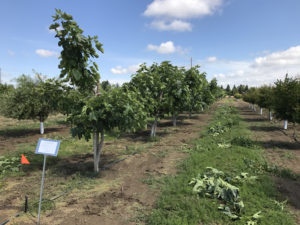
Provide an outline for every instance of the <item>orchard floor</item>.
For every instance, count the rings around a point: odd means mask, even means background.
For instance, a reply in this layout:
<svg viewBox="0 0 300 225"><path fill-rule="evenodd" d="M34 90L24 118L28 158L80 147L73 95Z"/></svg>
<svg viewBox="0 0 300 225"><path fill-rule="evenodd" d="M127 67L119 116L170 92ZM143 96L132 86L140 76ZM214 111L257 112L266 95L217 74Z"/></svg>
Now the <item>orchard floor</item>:
<svg viewBox="0 0 300 225"><path fill-rule="evenodd" d="M34 123L32 120L24 120L20 121L12 119L7 118L0 116L0 156L9 153L16 151L19 145L31 143L37 141L40 136L39 123L37 122ZM64 119L64 115L54 115L49 117L45 123L45 134L58 135L63 135L65 136L69 134L69 128L63 123Z"/></svg>
<svg viewBox="0 0 300 225"><path fill-rule="evenodd" d="M207 125L213 114L214 109L221 103L217 103L207 112L195 115L190 119L183 115L184 120L178 122L178 126L173 128L170 120L163 120L159 123L158 132L158 140L152 143L148 139L149 131L125 136L105 142L101 162L102 168L110 162L117 159L126 159L110 166L108 169L101 171L100 176L96 178L82 180L83 185L75 184L77 179L75 171L80 172L92 169L92 151L66 157L58 161L52 166L58 168L55 170L48 165L49 170L46 175L44 197L48 198L59 195L58 191L63 183L75 186L69 193L55 200L55 207L43 213L41 219L41 224L76 224L81 225L86 224L117 225L124 224L129 225L144 224L145 217L151 210L160 191L155 185L148 185L148 183L163 177L176 175L176 165L188 155L184 150L191 145L191 141L199 137L201 130ZM255 140L266 149L265 155L269 162L288 168L300 176L300 145L293 138L293 130L282 131L283 122L269 122L266 115L261 116L249 109L247 103L239 100L233 102L240 111L242 118L247 122ZM40 183L41 169L28 172L26 176L8 178L5 182L4 191L0 192L0 223L9 215L13 215L21 210L21 206L27 194L30 199L38 197ZM300 181L274 177L277 187L283 195L283 200L288 199L290 208L297 216L297 221L300 225ZM35 142L39 135L26 135L19 137L10 135L5 137L0 133L0 156L3 142L7 148L11 140L15 144L11 144L11 151L17 148L18 144ZM9 224L36 224L36 215L24 214L17 218L11 220ZM48 131L48 135L53 136L58 135L69 136L68 128L64 125L52 125L53 129ZM127 150L139 153L119 157L121 152ZM298 125L296 134L300 137L300 130ZM34 132L38 131L37 127Z"/></svg>
<svg viewBox="0 0 300 225"><path fill-rule="evenodd" d="M176 172L176 164L188 155L183 150L189 146L191 140L198 138L201 130L209 121L217 104L207 112L195 115L189 120L185 114L180 117L185 119L179 120L176 128L173 128L170 120L163 120L159 123L158 132L158 140L154 142L148 140L149 131L125 136L112 141L105 142L100 166L102 168L114 159L118 159L114 152L124 151L129 146L139 146L133 151L138 150L137 154L127 156L125 160L119 162L102 171L99 177L91 179L85 183L86 187L74 188L71 192L55 201L55 208L47 211L41 215L41 224L100 224L104 225L135 224L143 223L143 217L151 210L159 192L159 189L151 187L147 184L154 177L173 176ZM26 195L30 195L29 199L37 196L40 184L40 180L41 170L28 173L27 176L8 178L0 197L0 222L2 222L6 216L13 215L19 211ZM46 175L44 197L53 196L56 190L64 180L71 180L70 177L74 175L73 170L84 170L88 169L92 170L92 152L86 154L71 156L60 161L55 165L65 171L59 176ZM36 217L27 214L17 218L11 219L12 224L36 224Z"/></svg>
<svg viewBox="0 0 300 225"><path fill-rule="evenodd" d="M296 133L297 139L296 141L293 135L294 132L292 123L288 125L288 130L283 130L283 121L275 121L270 122L268 118L268 112L264 112L263 115L259 115L258 111L254 112L250 110L247 103L240 101L234 104L238 108L243 119L247 122L253 136L253 139L257 141L261 146L265 148L265 156L269 162L274 164L280 167L287 168L299 176L300 176L300 128L299 123L296 127ZM289 204L293 212L295 212L298 224L300 224L300 181L298 176L297 180L275 177L274 178L275 182L278 189L283 196L283 200L288 199Z"/></svg>

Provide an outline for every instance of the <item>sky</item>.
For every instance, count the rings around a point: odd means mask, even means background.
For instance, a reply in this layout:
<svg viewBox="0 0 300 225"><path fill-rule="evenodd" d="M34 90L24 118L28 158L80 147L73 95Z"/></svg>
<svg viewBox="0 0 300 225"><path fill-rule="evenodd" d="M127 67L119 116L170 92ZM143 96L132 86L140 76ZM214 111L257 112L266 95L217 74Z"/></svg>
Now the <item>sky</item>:
<svg viewBox="0 0 300 225"><path fill-rule="evenodd" d="M173 65L189 67L192 60L193 65L200 65L200 71L207 73L207 79L217 78L219 84L223 86L245 84L252 86L269 85L278 79L282 79L287 72L290 76L300 76L300 0L294 0L126 0L113 0L107 1L87 0L0 0L0 66L2 73L2 83L14 83L16 78L22 74L34 75L33 70L49 77L58 77L60 73L58 69L60 50L55 34L48 29L56 8L72 15L74 19L84 31L84 35L97 35L104 48L104 54L100 54L99 58L95 60L98 64L102 80L108 80L112 83L121 83L129 81L141 63L146 62L148 66L155 62L170 61Z"/></svg>

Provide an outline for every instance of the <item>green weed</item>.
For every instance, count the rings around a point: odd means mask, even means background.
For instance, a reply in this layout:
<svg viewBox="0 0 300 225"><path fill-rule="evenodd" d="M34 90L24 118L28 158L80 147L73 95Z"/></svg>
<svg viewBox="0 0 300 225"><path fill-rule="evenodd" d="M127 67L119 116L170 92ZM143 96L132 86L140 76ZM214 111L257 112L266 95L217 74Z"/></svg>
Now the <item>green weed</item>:
<svg viewBox="0 0 300 225"><path fill-rule="evenodd" d="M255 224L257 223L266 225L283 224L295 224L291 215L286 209L280 210L273 200L278 198L279 194L270 175L265 170L263 166L264 159L262 149L253 145L253 143L246 138L237 138L240 137L249 137L249 131L246 127L245 122L241 121L236 110L232 107L224 106L218 108L213 120L208 126L206 130L202 132L202 136L198 140L194 141L194 151L190 151L190 155L180 166L178 176L165 178L164 183L161 187L162 191L155 208L151 212L147 221L148 225L162 225L167 224L171 225L216 224ZM205 174L206 167L212 167L232 176L232 179L239 176L240 180L246 173L258 177L249 182L245 182L237 183L239 190L239 195L243 202L244 208L239 214L239 220L233 220L228 216L229 210L223 207L224 214L217 208L225 202L219 198L212 198L208 196L202 196L193 192L193 188L187 184L199 174ZM213 136L210 127L225 130L217 135ZM220 148L217 144L228 143L223 140L229 141L232 145L227 148Z"/></svg>

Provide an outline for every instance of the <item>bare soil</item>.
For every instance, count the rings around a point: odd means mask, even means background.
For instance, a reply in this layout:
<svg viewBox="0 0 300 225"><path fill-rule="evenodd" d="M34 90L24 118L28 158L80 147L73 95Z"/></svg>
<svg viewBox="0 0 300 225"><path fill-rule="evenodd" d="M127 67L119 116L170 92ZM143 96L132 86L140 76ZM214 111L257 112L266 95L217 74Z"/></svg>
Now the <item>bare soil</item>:
<svg viewBox="0 0 300 225"><path fill-rule="evenodd" d="M40 132L39 128L32 128L40 122L29 120L23 120L19 122L18 120L11 119L0 116L0 155L3 155L15 151L17 146L21 144L36 143L40 136ZM50 135L48 134L54 135L65 136L69 134L69 129L66 125L62 124L60 125L51 125L45 127L45 135ZM55 115L49 117L47 121L51 121L60 119L64 116L60 115ZM18 124L22 124L23 127L19 128Z"/></svg>
<svg viewBox="0 0 300 225"><path fill-rule="evenodd" d="M172 176L176 174L176 165L188 155L181 150L191 145L190 141L200 136L200 132L204 126L211 120L212 111L219 105L215 104L208 113L194 114L190 120L186 115L182 115L175 129L169 120L161 120L158 126L158 141L152 142L148 140L149 131L124 136L119 139L105 143L100 167L104 168L111 161L118 158L119 153L130 146L136 145L140 150L139 153L125 157L126 159L114 164L101 172L100 177L95 178L95 184L91 188L75 190L56 201L56 208L43 213L41 220L41 224L49 224L53 225L58 224L91 224L112 225L129 224L143 224L143 218L153 207L158 194L161 191L156 187L147 185L145 180L157 179L166 176ZM0 194L0 211L0 215L11 215L22 208L13 206L21 204L28 189L37 190L40 183L40 171L30 173L30 177L12 178L9 179L5 188L5 195ZM59 179L69 179L74 171L92 169L92 154L84 154L86 155L74 156L64 159L56 164L58 170L61 170L61 178L52 179L50 176L46 177L46 183L52 182L51 187L48 188L47 192L54 191L55 187L59 187ZM36 218L26 215L24 215L19 218L10 220L16 224L36 224Z"/></svg>
<svg viewBox="0 0 300 225"><path fill-rule="evenodd" d="M270 122L266 111L263 115L259 115L259 112L253 112L248 106L248 104L242 101L238 101L235 105L237 106L244 121L248 123L250 129L255 139L265 150L265 156L269 162L274 164L282 168L287 168L296 174L300 176L300 143L295 138L294 133L293 124L288 124L288 130L283 130L283 121L274 120ZM275 184L282 195L283 200L287 199L292 210L295 214L297 223L300 224L300 179L295 180L274 177ZM300 127L299 124L295 127L296 136L300 138Z"/></svg>

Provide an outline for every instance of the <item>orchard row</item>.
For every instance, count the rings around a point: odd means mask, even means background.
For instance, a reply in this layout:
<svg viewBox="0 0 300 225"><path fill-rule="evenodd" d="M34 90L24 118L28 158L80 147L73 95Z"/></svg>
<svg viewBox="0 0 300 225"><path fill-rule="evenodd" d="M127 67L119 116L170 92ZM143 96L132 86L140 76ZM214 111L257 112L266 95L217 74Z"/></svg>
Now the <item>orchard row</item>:
<svg viewBox="0 0 300 225"><path fill-rule="evenodd" d="M159 64L155 63L149 66L142 64L139 69L132 77L131 81L119 87L110 85L106 82L100 83L100 76L98 66L93 59L99 57L97 51L105 53L97 36L83 36L83 31L74 20L72 16L56 9L56 13L53 17L53 23L49 28L55 31L58 44L62 49L60 56L60 62L58 66L61 70L60 79L50 79L46 80L38 73L36 79L32 79L28 76L23 75L17 79L17 89L6 87L1 100L1 113L5 116L20 119L39 119L41 123L41 133L43 133L43 123L51 112L59 112L67 115L67 120L71 125L71 131L73 136L83 137L87 140L93 138L94 162L94 171L99 172L100 154L104 139L104 133L116 129L120 131L134 131L147 128L147 123L151 122L151 137L155 137L157 124L160 118L166 115L172 115L174 127L176 123L176 119L179 113L186 111L190 113L201 110L223 95L224 91L218 87L215 78L210 83L206 79L206 73L200 73L198 66L187 69L172 65L168 60Z"/></svg>
<svg viewBox="0 0 300 225"><path fill-rule="evenodd" d="M285 121L284 125L284 129L287 129L287 125L288 121L294 123L300 123L300 78L293 78L286 76L284 80L279 80L272 86L264 86L257 88L250 88L243 96L243 100L250 103L253 110L255 111L255 105L259 105L261 115L264 108L269 110L269 119L272 120L272 112L277 118Z"/></svg>

